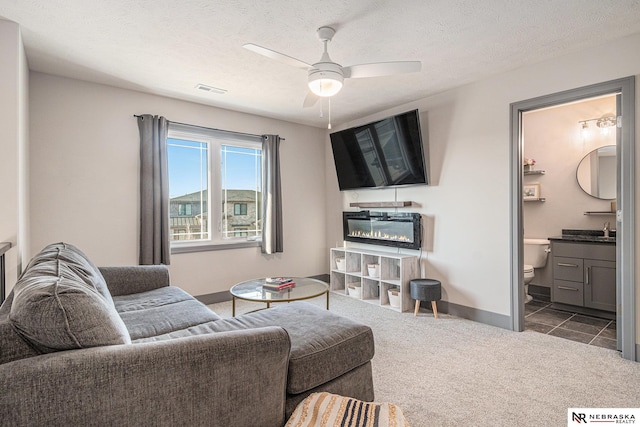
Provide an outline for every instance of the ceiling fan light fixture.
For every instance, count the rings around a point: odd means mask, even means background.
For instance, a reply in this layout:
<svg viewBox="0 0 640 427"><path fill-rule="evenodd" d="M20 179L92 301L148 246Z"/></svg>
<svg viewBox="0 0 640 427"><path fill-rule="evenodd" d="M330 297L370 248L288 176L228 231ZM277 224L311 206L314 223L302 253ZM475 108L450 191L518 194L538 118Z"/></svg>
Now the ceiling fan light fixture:
<svg viewBox="0 0 640 427"><path fill-rule="evenodd" d="M315 95L322 97L330 97L338 93L341 89L343 85L343 76L340 72L328 70L322 71L317 70L309 72L308 87Z"/></svg>

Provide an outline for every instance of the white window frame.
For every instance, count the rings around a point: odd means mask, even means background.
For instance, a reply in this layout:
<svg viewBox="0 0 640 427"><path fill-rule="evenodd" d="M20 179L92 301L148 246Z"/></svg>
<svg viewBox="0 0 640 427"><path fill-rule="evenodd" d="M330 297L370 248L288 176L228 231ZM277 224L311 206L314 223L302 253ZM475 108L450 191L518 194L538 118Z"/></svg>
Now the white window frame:
<svg viewBox="0 0 640 427"><path fill-rule="evenodd" d="M262 140L260 136L235 133L176 123L170 123L167 138L172 139L180 139L206 143L209 155L208 160L207 185L208 191L207 222L208 220L209 239L203 240L188 240L170 241L171 253L183 253L257 246L261 246L261 237L244 237L222 238L222 193L221 154L221 146L226 145L262 150Z"/></svg>

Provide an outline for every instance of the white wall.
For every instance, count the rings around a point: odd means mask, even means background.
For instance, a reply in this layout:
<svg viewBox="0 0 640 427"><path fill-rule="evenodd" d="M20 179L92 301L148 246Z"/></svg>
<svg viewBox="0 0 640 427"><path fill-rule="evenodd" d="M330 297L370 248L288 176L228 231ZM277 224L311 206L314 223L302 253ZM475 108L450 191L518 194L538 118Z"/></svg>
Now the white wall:
<svg viewBox="0 0 640 427"><path fill-rule="evenodd" d="M27 97L28 91L28 69L19 26L12 22L0 20L0 191L0 199L3 203L0 218L0 241L12 243L12 248L5 254L6 264L7 293L10 291L18 276L24 262L25 253L28 249L28 105Z"/></svg>
<svg viewBox="0 0 640 427"><path fill-rule="evenodd" d="M426 276L443 281L443 300L502 315L510 314L510 268L511 264L509 211L510 207L510 140L509 125L510 103L640 73L640 34L620 40L604 49L593 48L546 62L528 66L373 115L334 128L338 130L414 108L421 109L423 130L426 134L431 154L430 164L433 182L432 186L397 189L397 200L411 200L420 204L410 210L423 213L427 218L427 240L423 254ZM356 198L361 201L389 201L395 198L394 190L373 190L338 192L329 141L327 137L325 155L327 159L327 200L336 201L335 205L328 203L327 224L337 224L342 210L348 209L348 203ZM327 245L333 245L342 238L340 226L328 226ZM640 288L636 282L637 306L640 306ZM636 123L640 123L640 108L636 107ZM640 265L640 252L636 252L636 270ZM636 162L640 166L640 150L636 150ZM636 126L636 142L640 139ZM640 173L636 185L640 189ZM640 270L635 276L640 279ZM636 106L640 97L637 93Z"/></svg>
<svg viewBox="0 0 640 427"><path fill-rule="evenodd" d="M524 236L531 238L546 238L562 235L562 229L584 229L601 230L607 220L615 230L615 216L597 216L583 215L587 211L610 211L611 201L594 198L585 193L578 184L576 177L577 166L586 155L593 150L603 146L616 144L614 128L605 136L591 121L588 136L583 137L579 121L606 116L615 115L616 107L616 96L610 96L524 113L523 118L524 155L537 161L535 168L546 171L546 175L532 175L524 176L524 184L539 183L541 188L541 196L547 200L543 203L537 202L525 202L523 207L524 227ZM537 269L532 283L544 286L551 287L552 281L552 263L548 262L546 267ZM615 178L615 164L613 174Z"/></svg>
<svg viewBox="0 0 640 427"><path fill-rule="evenodd" d="M259 247L173 255L170 268L173 283L196 295L225 291L235 283L245 279L275 275L316 275L326 271L327 248L325 243L324 178L324 130L157 96L33 72L31 76L30 104L31 114L31 239L33 253L52 242L65 241L76 244L98 265L125 265L138 263L139 134L136 120L132 115L146 113L162 115L173 121L254 134L278 134L286 139L281 145L283 207L284 211L284 253L267 256L261 254Z"/></svg>

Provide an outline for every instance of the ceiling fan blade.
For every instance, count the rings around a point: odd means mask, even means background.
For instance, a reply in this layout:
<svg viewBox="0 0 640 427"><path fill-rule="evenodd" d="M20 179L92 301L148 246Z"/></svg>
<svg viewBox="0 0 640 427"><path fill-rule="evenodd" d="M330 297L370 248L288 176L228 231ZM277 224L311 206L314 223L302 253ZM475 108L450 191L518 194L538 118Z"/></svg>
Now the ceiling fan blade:
<svg viewBox="0 0 640 427"><path fill-rule="evenodd" d="M321 98L310 91L309 90L303 102L303 108L306 108L314 106L318 101Z"/></svg>
<svg viewBox="0 0 640 427"><path fill-rule="evenodd" d="M421 61L398 61L396 62L385 62L355 65L343 68L343 74L345 78L357 78L374 77L398 74L416 72L421 70Z"/></svg>
<svg viewBox="0 0 640 427"><path fill-rule="evenodd" d="M307 70L312 67L311 65L292 57L251 43L248 43L243 45L244 48L264 56L278 61L289 65L295 67Z"/></svg>

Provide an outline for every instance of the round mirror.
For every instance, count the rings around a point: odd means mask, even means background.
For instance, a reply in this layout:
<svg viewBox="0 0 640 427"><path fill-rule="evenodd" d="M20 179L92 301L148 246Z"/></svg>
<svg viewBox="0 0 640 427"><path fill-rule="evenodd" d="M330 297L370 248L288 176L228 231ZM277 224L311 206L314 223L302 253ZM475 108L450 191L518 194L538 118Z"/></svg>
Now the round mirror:
<svg viewBox="0 0 640 427"><path fill-rule="evenodd" d="M576 174L578 183L584 192L592 196L601 199L616 199L616 170L617 166L616 161L616 145L609 145L598 148L592 151L585 156L578 165Z"/></svg>

